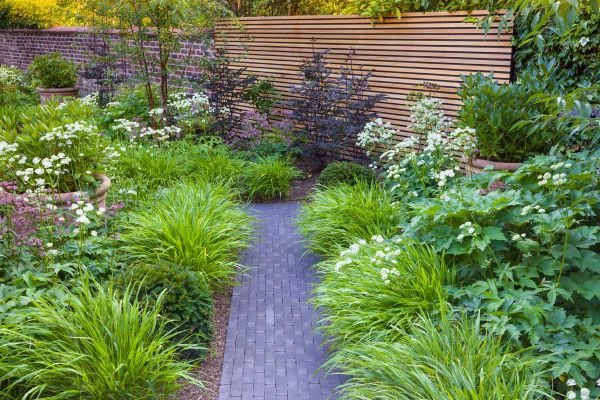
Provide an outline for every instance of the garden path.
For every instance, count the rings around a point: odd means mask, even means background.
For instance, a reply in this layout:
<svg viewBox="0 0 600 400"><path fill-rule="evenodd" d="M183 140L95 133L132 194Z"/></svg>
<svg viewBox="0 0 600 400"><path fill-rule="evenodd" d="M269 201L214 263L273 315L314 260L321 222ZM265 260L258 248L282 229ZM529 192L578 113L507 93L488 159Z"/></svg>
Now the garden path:
<svg viewBox="0 0 600 400"><path fill-rule="evenodd" d="M319 400L328 398L341 382L341 376L325 376L322 371L315 373L326 359L326 352L322 345L322 338L314 329L319 317L308 301L315 277L310 268L317 258L307 252L299 243L301 238L295 226L299 205L295 203L253 204L250 211L257 219L257 237L251 248L246 251L242 263L251 269L239 279L241 285L234 287L220 387L220 399L228 400L239 399L286 399L290 400L301 399Z"/></svg>

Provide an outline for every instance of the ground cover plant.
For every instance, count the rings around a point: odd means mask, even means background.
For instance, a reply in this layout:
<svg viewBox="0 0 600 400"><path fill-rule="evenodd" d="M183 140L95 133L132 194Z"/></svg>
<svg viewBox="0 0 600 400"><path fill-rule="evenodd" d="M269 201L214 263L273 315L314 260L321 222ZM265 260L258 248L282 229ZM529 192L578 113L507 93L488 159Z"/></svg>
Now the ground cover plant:
<svg viewBox="0 0 600 400"><path fill-rule="evenodd" d="M446 398L467 400L502 399L549 399L549 392L542 384L542 375L535 358L529 352L509 350L499 337L489 334L481 334L480 322L476 319L464 318L455 321L442 318L441 322L427 317L422 317L413 322L396 342L372 342L358 345L351 348L341 356L336 356L333 360L339 360L352 377L342 388L345 398L354 399L378 398L385 399L442 399Z"/></svg>
<svg viewBox="0 0 600 400"><path fill-rule="evenodd" d="M370 240L359 239L336 257L317 264L316 268L323 276L315 291L314 304L323 310L324 319L327 323L322 326L326 337L332 338L332 349L344 348L350 345L373 341L392 340L403 333L401 328L412 324L414 315L420 312L437 314L439 308L444 306L447 296L445 286L453 282L453 271L432 249L415 243L385 240L382 236L376 235Z"/></svg>

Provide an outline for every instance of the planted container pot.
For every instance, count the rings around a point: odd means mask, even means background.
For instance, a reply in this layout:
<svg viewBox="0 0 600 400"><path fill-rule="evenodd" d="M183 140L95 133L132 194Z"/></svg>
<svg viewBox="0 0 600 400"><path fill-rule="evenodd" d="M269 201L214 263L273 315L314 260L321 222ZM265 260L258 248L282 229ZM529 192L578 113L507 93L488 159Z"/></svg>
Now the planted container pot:
<svg viewBox="0 0 600 400"><path fill-rule="evenodd" d="M57 102L63 102L65 98L77 97L79 93L79 88L77 86L70 88L46 88L38 87L37 90L40 95L42 103L54 99L59 101Z"/></svg>
<svg viewBox="0 0 600 400"><path fill-rule="evenodd" d="M34 58L29 68L34 78L39 84L37 90L40 94L42 103L54 99L62 102L65 98L77 96L79 91L77 84L79 66L70 61L63 58L61 54L56 52Z"/></svg>
<svg viewBox="0 0 600 400"><path fill-rule="evenodd" d="M506 162L501 162L484 159L475 158L469 161L464 156L461 160L465 168L466 175L470 176L481 173L486 173L486 168L491 167L494 171L509 172L514 172L524 164L520 163ZM490 185L489 190L496 190L505 188L506 186L504 182L496 180Z"/></svg>

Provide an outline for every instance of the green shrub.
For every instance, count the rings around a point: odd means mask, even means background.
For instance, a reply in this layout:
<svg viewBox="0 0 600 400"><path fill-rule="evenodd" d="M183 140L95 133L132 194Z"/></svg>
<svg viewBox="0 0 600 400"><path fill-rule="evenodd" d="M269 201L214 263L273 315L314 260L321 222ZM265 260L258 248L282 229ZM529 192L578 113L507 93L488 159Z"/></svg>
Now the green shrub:
<svg viewBox="0 0 600 400"><path fill-rule="evenodd" d="M281 199L289 195L291 187L292 180L302 177L302 172L290 163L289 160L277 157L261 157L256 162L250 163L245 175L246 177L245 183L249 196L253 198L266 200L278 198Z"/></svg>
<svg viewBox="0 0 600 400"><path fill-rule="evenodd" d="M393 399L402 400L425 399L486 400L502 400L511 399L534 400L551 398L544 388L536 359L529 352L513 352L496 336L480 333L481 327L478 320L462 319L458 321L438 320L422 317L407 327L407 331L395 342L368 343L350 348L347 352L337 354L334 358L344 357L340 364L343 373L351 374L352 378L342 386L345 399Z"/></svg>
<svg viewBox="0 0 600 400"><path fill-rule="evenodd" d="M212 287L231 283L230 279L236 274L238 267L237 261L239 251L247 246L252 232L251 219L234 199L234 194L228 186L214 183L202 182L198 183L182 183L160 192L155 200L145 208L130 214L128 220L124 225L123 239L128 251L142 261L149 262L162 260L188 267L201 275L202 279Z"/></svg>
<svg viewBox="0 0 600 400"><path fill-rule="evenodd" d="M60 0L38 0L34 1L22 0L2 0L0 3L0 29L12 29L16 28L39 29L50 28L56 26L63 26L72 25L74 22L71 16L75 11L72 3L67 3Z"/></svg>
<svg viewBox="0 0 600 400"><path fill-rule="evenodd" d="M314 304L322 311L325 323L321 325L326 337L331 337L334 349L343 348L348 345L369 341L392 340L402 333L398 328L410 326L416 314L434 312L447 301L444 286L452 282L452 274L439 256L430 248L410 243L400 243L379 238L368 243L364 241L355 243L337 257L317 264L317 269L323 276L315 291Z"/></svg>
<svg viewBox="0 0 600 400"><path fill-rule="evenodd" d="M318 183L323 186L333 186L341 183L354 184L360 181L370 182L375 180L376 178L374 171L366 166L350 162L333 162L326 167L321 173L318 180Z"/></svg>
<svg viewBox="0 0 600 400"><path fill-rule="evenodd" d="M39 96L32 86L29 77L17 68L4 65L0 65L0 107L5 106L10 106L14 107L29 104L35 104L39 102ZM5 115L2 112L0 115Z"/></svg>
<svg viewBox="0 0 600 400"><path fill-rule="evenodd" d="M369 240L375 235L391 236L397 232L398 226L403 220L401 207L394 201L390 192L376 183L359 182L355 185L342 184L332 187L319 190L313 195L311 201L302 207L299 220L299 227L307 242L310 249L319 254L327 256L333 256L359 239Z"/></svg>
<svg viewBox="0 0 600 400"><path fill-rule="evenodd" d="M0 383L3 398L102 399L168 399L186 381L192 380L188 374L193 364L178 360L178 353L192 346L172 343L175 333L167 330L167 321L158 314L163 300L159 294L155 308L137 300L129 287L119 296L111 289L106 289L99 285L84 283L82 287L59 298L35 301L32 308L24 312L20 321L2 323L0 327Z"/></svg>
<svg viewBox="0 0 600 400"><path fill-rule="evenodd" d="M203 351L208 347L212 338L213 328L211 317L213 304L210 291L198 273L181 266L164 262L159 262L152 264L137 264L128 268L117 280L121 287L134 287L138 300L152 303L159 298L163 301L160 306L160 314L169 320L169 329L181 332L175 339L199 345ZM194 352L186 355L200 357L203 353Z"/></svg>
<svg viewBox="0 0 600 400"><path fill-rule="evenodd" d="M463 84L459 91L463 104L459 116L459 125L476 129L477 147L480 152L479 158L508 162L521 162L534 155L547 153L554 144L558 143L559 133L550 126L540 129L527 122L539 114L544 114L544 108L541 104L529 100L531 96L545 92L551 89L545 87L532 75L523 75L517 83L499 84L488 76L479 73L469 76L463 77Z"/></svg>
<svg viewBox="0 0 600 400"><path fill-rule="evenodd" d="M39 83L42 88L68 88L75 87L77 83L77 74L79 67L70 61L63 58L60 53L57 52L46 55L35 57L29 68L33 76Z"/></svg>

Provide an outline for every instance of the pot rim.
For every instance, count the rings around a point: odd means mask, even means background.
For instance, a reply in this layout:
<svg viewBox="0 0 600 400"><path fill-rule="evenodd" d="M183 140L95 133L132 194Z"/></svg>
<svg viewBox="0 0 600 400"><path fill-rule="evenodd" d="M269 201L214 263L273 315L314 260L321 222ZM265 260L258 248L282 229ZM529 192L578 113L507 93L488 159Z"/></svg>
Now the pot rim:
<svg viewBox="0 0 600 400"><path fill-rule="evenodd" d="M73 86L75 87L61 88L51 88L37 87L38 92L55 93L69 93L79 91L79 87L77 86Z"/></svg>
<svg viewBox="0 0 600 400"><path fill-rule="evenodd" d="M112 184L112 183L109 177L105 175L97 173L95 173L92 175L100 181L100 185L95 190L93 195L90 200L95 199L101 199L106 196L107 191L108 191ZM66 192L62 193L56 193L52 196L54 201L60 203L67 203L65 202L70 201L75 197L83 197L88 194L85 192Z"/></svg>
<svg viewBox="0 0 600 400"><path fill-rule="evenodd" d="M514 171L521 167L524 164L520 162L504 162L496 161L485 159L477 158L473 158L470 162L473 167L477 168L484 169L489 166L493 166L497 170L501 170ZM464 157L462 158L469 164L469 160Z"/></svg>

